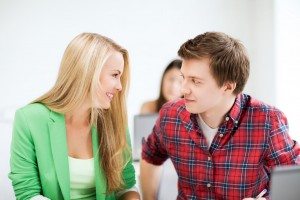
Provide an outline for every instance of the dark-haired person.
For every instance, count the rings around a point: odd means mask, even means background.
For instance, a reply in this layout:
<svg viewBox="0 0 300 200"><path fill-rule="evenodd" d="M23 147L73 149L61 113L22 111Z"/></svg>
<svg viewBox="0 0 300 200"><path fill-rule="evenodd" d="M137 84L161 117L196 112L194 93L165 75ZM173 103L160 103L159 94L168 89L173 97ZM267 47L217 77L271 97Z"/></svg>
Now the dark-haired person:
<svg viewBox="0 0 300 200"><path fill-rule="evenodd" d="M143 144L141 167L141 187L144 200L155 199L159 177L156 173L167 158L171 158L178 175L178 199L227 199L231 200L254 199L264 188L269 191L261 199L269 199L270 170L276 165L294 165L300 150L298 143L292 140L288 133L287 119L281 111L250 96L242 93L249 75L250 67L249 60L244 47L239 41L223 33L215 32L207 32L187 41L180 47L178 54L183 60L181 71L183 77L182 90L185 99L173 101L166 104L161 108L157 122L148 138Z"/></svg>
<svg viewBox="0 0 300 200"><path fill-rule="evenodd" d="M141 109L140 114L143 114L158 113L163 104L164 104L168 101L174 100L179 98L182 96L181 91L181 85L182 79L180 70L182 62L182 61L178 59L174 59L176 60L171 61L166 68L163 73L160 86L160 90L158 99L151 101L146 102L142 105Z"/></svg>

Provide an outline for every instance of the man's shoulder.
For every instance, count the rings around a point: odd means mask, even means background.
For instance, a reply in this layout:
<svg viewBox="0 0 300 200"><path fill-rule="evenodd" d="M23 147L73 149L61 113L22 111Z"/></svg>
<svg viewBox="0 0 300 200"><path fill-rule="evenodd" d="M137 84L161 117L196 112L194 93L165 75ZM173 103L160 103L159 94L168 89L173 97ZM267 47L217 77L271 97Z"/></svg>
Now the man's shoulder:
<svg viewBox="0 0 300 200"><path fill-rule="evenodd" d="M187 110L186 109L184 99L181 98L173 101L170 101L163 105L160 111L161 114L164 115L171 117L177 117L181 115L184 115L189 114Z"/></svg>
<svg viewBox="0 0 300 200"><path fill-rule="evenodd" d="M280 115L284 115L284 113L276 107L250 96L251 95L247 95L243 94L245 100L245 96L248 100L245 106L249 112L250 111L259 115L266 115L273 116Z"/></svg>
<svg viewBox="0 0 300 200"><path fill-rule="evenodd" d="M155 113L156 111L156 100L152 100L154 101L149 101L145 102L142 104L140 113L142 114Z"/></svg>

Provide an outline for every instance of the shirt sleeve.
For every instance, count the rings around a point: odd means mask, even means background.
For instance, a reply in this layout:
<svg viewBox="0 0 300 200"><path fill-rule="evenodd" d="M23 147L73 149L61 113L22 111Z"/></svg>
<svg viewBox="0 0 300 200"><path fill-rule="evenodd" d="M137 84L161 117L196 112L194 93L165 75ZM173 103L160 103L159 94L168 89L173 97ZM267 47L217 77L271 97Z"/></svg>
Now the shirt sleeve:
<svg viewBox="0 0 300 200"><path fill-rule="evenodd" d="M300 149L299 145L296 141L292 140L288 133L288 124L287 119L284 114L279 111L275 111L277 112L271 113L270 120L271 128L269 138L269 146L267 156L267 165L269 169L272 169L274 166L279 165L292 165L297 163L297 157L300 153Z"/></svg>
<svg viewBox="0 0 300 200"><path fill-rule="evenodd" d="M10 169L9 178L11 179L13 188L15 193L16 199L28 199L35 196L40 194L41 190L40 182L38 173L38 169L34 145L33 140L24 115L22 110L18 110L15 115L13 127L10 158Z"/></svg>
<svg viewBox="0 0 300 200"><path fill-rule="evenodd" d="M161 122L165 112L164 108L160 110L159 116L152 130L152 133L145 140L143 137L142 152L142 159L143 159L149 163L156 165L160 165L164 163L168 158L168 155L165 148L161 141L161 137L163 133L163 130L161 126Z"/></svg>

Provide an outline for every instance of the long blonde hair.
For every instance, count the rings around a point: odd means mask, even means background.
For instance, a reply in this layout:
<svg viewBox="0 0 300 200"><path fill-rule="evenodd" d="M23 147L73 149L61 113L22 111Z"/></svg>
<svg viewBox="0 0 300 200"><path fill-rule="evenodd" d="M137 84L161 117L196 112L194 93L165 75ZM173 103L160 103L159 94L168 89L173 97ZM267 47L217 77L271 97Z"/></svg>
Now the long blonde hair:
<svg viewBox="0 0 300 200"><path fill-rule="evenodd" d="M99 138L99 155L101 158L101 165L107 180L107 193L121 189L124 184L122 177L122 172L124 165L129 161L125 159L124 153L128 152L126 137L127 119L126 100L126 96L129 84L129 59L127 50L123 48L110 39L95 33L82 33L72 40L66 49L61 62L57 80L52 89L45 94L34 101L42 103L54 111L65 114L72 111L82 105L85 100L90 98L91 102L96 101L95 93L98 88L100 75L102 67L112 51L120 52L123 56L124 62L124 69L121 78L122 90L116 94L111 103L111 107L105 110L91 107L90 124L97 127Z"/></svg>

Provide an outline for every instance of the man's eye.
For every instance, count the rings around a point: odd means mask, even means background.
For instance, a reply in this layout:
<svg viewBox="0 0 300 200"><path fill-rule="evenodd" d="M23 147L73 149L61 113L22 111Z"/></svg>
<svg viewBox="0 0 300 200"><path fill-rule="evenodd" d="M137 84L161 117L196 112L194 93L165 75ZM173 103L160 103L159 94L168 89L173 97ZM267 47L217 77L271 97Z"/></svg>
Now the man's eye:
<svg viewBox="0 0 300 200"><path fill-rule="evenodd" d="M195 84L200 84L201 82L197 80L193 79L192 78L192 82Z"/></svg>

